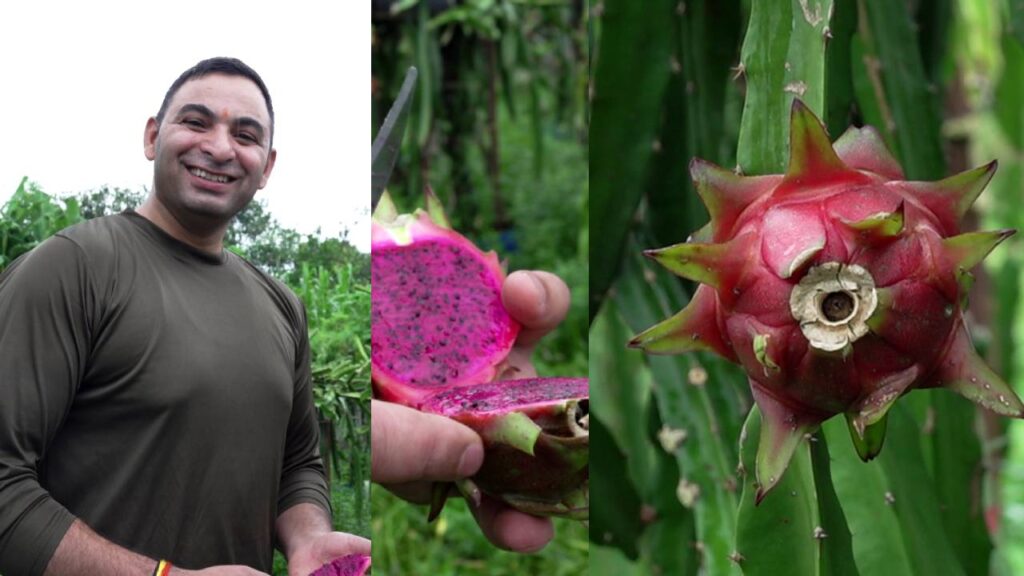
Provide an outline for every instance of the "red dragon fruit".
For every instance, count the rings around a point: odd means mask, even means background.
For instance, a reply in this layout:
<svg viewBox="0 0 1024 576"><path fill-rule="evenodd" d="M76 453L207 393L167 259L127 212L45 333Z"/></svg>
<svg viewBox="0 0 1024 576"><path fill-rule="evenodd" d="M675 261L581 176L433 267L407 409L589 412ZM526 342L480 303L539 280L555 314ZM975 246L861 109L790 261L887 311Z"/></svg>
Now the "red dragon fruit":
<svg viewBox="0 0 1024 576"><path fill-rule="evenodd" d="M884 439L887 412L898 398L914 388L946 387L999 414L1024 418L1024 406L1009 386L987 367L973 349L963 315L973 267L1014 231L959 233L959 222L995 172L996 162L935 182L904 181L904 174L873 128L850 128L832 146L820 121L798 100L794 100L790 129L790 158L786 174L744 177L697 158L689 165L698 193L709 210L711 222L684 243L645 253L674 273L700 283L687 308L636 336L629 344L658 355L707 350L743 365L763 421L756 462L757 502L779 481L800 441L832 415L845 414L859 456L867 462L879 453Z"/></svg>
<svg viewBox="0 0 1024 576"><path fill-rule="evenodd" d="M308 576L363 576L369 573L371 562L370 556L362 554L351 554L334 559L313 572Z"/></svg>
<svg viewBox="0 0 1024 576"><path fill-rule="evenodd" d="M465 496L477 500L481 492L495 496L524 512L586 520L588 513L588 381L582 378L540 378L494 381L512 375L506 361L520 328L501 303L501 287L506 275L494 252L485 253L452 229L437 199L429 189L426 194L426 210L420 209L411 214L400 214L386 193L373 214L371 271L372 293L372 378L376 397L454 419L474 428L485 441L485 459L479 474L458 485ZM438 486L430 518L436 516L449 493L449 485Z"/></svg>

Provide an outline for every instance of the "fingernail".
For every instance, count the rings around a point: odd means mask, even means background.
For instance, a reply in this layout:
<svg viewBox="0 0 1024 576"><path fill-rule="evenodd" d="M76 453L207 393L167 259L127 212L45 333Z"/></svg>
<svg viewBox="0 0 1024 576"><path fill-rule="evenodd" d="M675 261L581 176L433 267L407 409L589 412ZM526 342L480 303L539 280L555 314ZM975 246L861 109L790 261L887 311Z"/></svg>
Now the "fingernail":
<svg viewBox="0 0 1024 576"><path fill-rule="evenodd" d="M474 475L479 469L483 460L483 449L481 443L473 443L462 453L457 469L459 477L464 478Z"/></svg>

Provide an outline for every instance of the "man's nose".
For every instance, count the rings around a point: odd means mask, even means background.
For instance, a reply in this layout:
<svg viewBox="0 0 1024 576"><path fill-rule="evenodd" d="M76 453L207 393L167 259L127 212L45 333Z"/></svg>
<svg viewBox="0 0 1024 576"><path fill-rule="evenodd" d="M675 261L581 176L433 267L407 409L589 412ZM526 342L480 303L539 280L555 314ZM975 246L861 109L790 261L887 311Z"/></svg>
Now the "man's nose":
<svg viewBox="0 0 1024 576"><path fill-rule="evenodd" d="M208 155L216 162L224 162L232 160L235 156L235 152L233 139L227 126L221 125L216 125L213 129L206 133L205 137L200 147L201 151Z"/></svg>

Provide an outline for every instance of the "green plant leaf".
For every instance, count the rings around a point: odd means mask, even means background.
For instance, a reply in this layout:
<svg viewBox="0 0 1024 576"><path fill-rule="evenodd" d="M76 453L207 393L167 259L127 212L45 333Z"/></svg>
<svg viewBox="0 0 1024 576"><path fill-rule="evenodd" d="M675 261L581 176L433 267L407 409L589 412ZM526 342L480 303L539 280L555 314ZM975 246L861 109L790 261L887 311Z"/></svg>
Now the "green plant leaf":
<svg viewBox="0 0 1024 576"><path fill-rule="evenodd" d="M737 163L741 171L749 176L784 172L788 159L788 131L791 96L784 91L786 75L784 66L789 50L792 27L792 0L768 0L753 3L743 46L740 67L748 82L737 152Z"/></svg>
<svg viewBox="0 0 1024 576"><path fill-rule="evenodd" d="M726 423L738 420L745 407L737 399L731 402L721 397L736 393L726 378L712 378L720 373L716 366L726 361L703 355L690 354L682 356L646 356L654 382L659 384L652 389L663 430L662 449L675 457L679 471L676 491L682 504L691 510L695 518L696 536L703 549L701 568L713 574L738 573L738 566L730 560L735 532L736 484L734 473L736 462L734 427ZM627 248L626 267L617 285L614 300L635 333L670 315L685 303L681 290L673 277L641 256L637 247L631 243Z"/></svg>
<svg viewBox="0 0 1024 576"><path fill-rule="evenodd" d="M611 0L604 3L600 21L601 35L593 71L589 161L591 186L590 227L601 232L590 240L590 317L592 321L619 270L627 232L640 200L650 160L650 152L656 137L664 91L669 81L673 16L677 3L666 0L654 0L642 3L629 0Z"/></svg>
<svg viewBox="0 0 1024 576"><path fill-rule="evenodd" d="M875 99L879 102L884 122L875 125L882 131L891 133L898 144L897 155L909 180L937 180L945 176L940 134L941 119L936 96L928 91L929 84L918 47L917 38L907 5L899 2L862 2L866 19L867 34L862 34L866 49L865 58L876 63L870 65Z"/></svg>
<svg viewBox="0 0 1024 576"><path fill-rule="evenodd" d="M918 427L903 401L897 403L889 413L886 445L877 459L867 463L861 462L853 449L845 423L839 418L830 419L822 426L832 454L832 474L834 486L847 518L853 538L853 549L857 565L863 574L965 574L942 525L938 500L920 448Z"/></svg>
<svg viewBox="0 0 1024 576"><path fill-rule="evenodd" d="M590 458L590 499L597 504L590 509L590 539L592 543L617 548L628 558L635 559L639 556L638 540L641 530L641 501L629 477L628 468L621 464L626 460L624 452L620 450L611 432L599 418L592 414L590 424L591 447Z"/></svg>
<svg viewBox="0 0 1024 576"><path fill-rule="evenodd" d="M754 504L758 487L754 472L761 429L761 411L755 406L748 415L740 441L740 455L743 469L742 480L743 489L737 516L736 551L745 576L792 574L807 576L819 574L821 542L830 536L820 522L810 451L806 441L798 446L783 477L758 506Z"/></svg>

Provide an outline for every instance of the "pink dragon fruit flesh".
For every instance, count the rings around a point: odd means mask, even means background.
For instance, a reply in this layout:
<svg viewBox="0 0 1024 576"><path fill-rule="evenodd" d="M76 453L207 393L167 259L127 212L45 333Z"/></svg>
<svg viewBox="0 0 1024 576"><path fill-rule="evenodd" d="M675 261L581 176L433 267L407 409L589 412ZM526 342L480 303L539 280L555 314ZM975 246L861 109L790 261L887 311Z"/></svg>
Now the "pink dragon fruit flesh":
<svg viewBox="0 0 1024 576"><path fill-rule="evenodd" d="M451 386L468 385L491 381L496 377L518 334L520 325L505 312L499 292L505 275L495 253L485 253L452 229L435 195L427 191L427 211L419 210L412 214L399 214L388 194L382 198L373 216L371 276L372 288L372 378L382 399L414 406L435 391Z"/></svg>
<svg viewBox="0 0 1024 576"><path fill-rule="evenodd" d="M363 554L350 554L335 559L314 571L308 576L362 576L370 574L371 557Z"/></svg>
<svg viewBox="0 0 1024 576"><path fill-rule="evenodd" d="M506 275L494 252L485 253L452 229L436 197L428 188L425 209L401 215L386 192L373 215L371 273L372 291L371 372L376 397L451 418L476 430L485 442L485 459L479 474L457 486L467 498L478 500L483 492L528 513L586 520L588 515L588 381L584 378L534 378L496 381L514 375L505 361L521 328L501 304L501 288ZM439 513L452 485L437 485L430 519Z"/></svg>
<svg viewBox="0 0 1024 576"><path fill-rule="evenodd" d="M1024 418L1024 406L1013 390L985 365L973 348L963 315L972 278L970 271L1014 230L960 233L959 222L993 175L996 162L935 182L908 181L874 128L850 128L832 145L821 123L801 101L794 99L790 128L790 158L786 174L745 177L696 158L689 167L699 194L710 212L711 222L684 243L645 253L674 273L700 283L690 303L682 311L636 336L629 344L658 355L707 350L743 365L763 421L756 462L757 502L779 481L800 441L826 419L844 413L858 454L867 462L880 452L884 438L887 412L899 397L915 388L947 387L997 414Z"/></svg>

